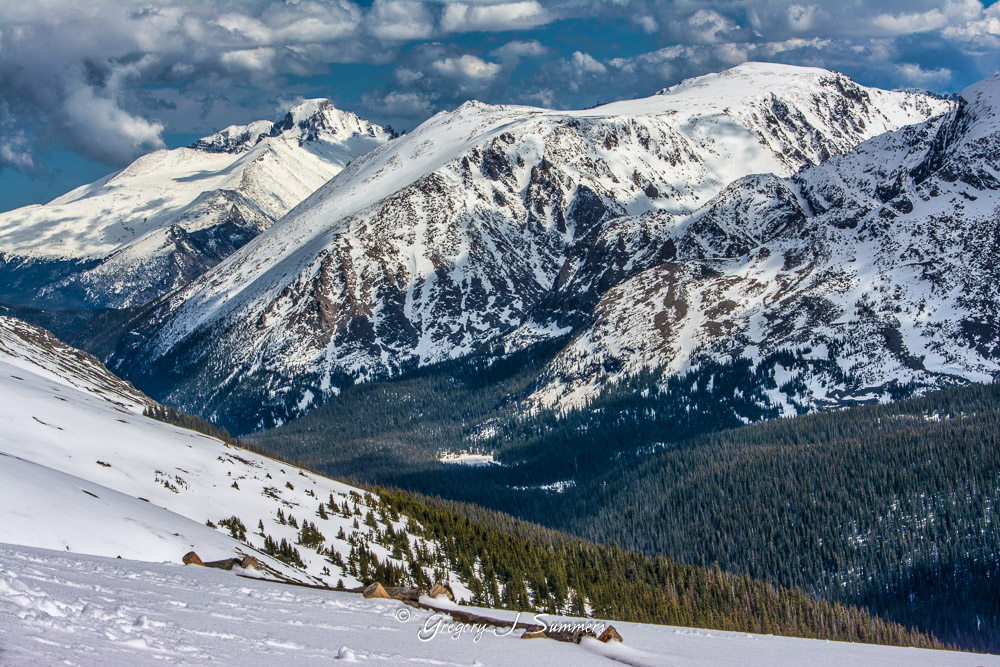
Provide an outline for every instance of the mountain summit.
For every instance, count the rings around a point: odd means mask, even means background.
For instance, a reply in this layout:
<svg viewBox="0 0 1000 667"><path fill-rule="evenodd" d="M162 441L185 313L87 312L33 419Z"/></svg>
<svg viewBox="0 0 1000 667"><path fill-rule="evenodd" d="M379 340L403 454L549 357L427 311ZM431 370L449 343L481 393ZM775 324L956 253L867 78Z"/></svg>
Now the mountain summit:
<svg viewBox="0 0 1000 667"><path fill-rule="evenodd" d="M782 179L772 175L752 175L736 181L693 214L686 216L629 259L636 274L605 293L589 321L547 370L535 397L541 404L571 407L597 395L609 383L654 368L676 376L709 363L743 357L752 361L768 400L789 414L862 401L879 400L969 381L988 382L1000 376L1000 272L995 259L1000 248L1000 106L1000 75L963 90L960 107L943 116L873 138L845 154ZM660 261L656 248L679 248L671 262ZM610 270L604 261L590 273L601 275Z"/></svg>
<svg viewBox="0 0 1000 667"><path fill-rule="evenodd" d="M0 300L56 308L117 308L139 306L191 280L260 233L358 156L390 140L392 131L335 108L329 100L308 100L293 106L279 122L260 121L228 128L195 142L190 147L158 151L141 157L121 171L62 196L45 205L35 205L0 214L0 274L4 279Z"/></svg>
<svg viewBox="0 0 1000 667"><path fill-rule="evenodd" d="M276 122L258 121L245 125L235 125L193 142L191 148L209 152L238 154L251 150L260 142L272 137L297 138L301 143L320 141L335 143L353 137L382 137L387 133L392 136L391 128L376 125L360 118L353 113L338 109L329 99L316 98L302 101L290 108L284 117Z"/></svg>

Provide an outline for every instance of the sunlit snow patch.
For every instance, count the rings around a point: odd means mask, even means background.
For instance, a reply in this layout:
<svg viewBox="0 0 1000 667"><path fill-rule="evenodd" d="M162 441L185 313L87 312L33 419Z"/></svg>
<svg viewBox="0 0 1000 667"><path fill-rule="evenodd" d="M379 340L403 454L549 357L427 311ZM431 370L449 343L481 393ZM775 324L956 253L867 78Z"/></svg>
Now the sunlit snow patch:
<svg viewBox="0 0 1000 667"><path fill-rule="evenodd" d="M440 456L438 460L443 463L473 466L500 465L498 461L496 461L493 454L481 454L465 452L456 453L450 452Z"/></svg>

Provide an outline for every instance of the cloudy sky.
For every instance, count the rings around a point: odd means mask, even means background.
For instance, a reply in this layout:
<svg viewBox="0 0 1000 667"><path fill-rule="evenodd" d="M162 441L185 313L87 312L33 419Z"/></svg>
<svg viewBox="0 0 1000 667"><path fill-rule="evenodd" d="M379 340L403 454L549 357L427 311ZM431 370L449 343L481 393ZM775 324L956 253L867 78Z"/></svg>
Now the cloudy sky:
<svg viewBox="0 0 1000 667"><path fill-rule="evenodd" d="M283 108L303 97L329 97L341 107L400 129L411 129L438 110L451 109L468 99L570 108L647 95L684 78L756 60L820 66L845 72L859 82L882 87L916 87L953 92L1000 69L1000 7L995 0L721 0L551 0L479 1L223 0L0 0L0 210L44 201L120 167L148 150L179 146L229 124L279 116Z"/></svg>

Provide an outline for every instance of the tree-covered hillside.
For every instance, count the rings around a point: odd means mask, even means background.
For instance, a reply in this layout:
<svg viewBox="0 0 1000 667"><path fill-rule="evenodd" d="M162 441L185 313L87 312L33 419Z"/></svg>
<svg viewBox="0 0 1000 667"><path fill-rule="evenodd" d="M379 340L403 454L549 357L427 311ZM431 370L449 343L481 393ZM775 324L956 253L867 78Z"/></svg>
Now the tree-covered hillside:
<svg viewBox="0 0 1000 667"><path fill-rule="evenodd" d="M776 386L775 368L804 363L795 353L781 353L754 366L741 359L707 365L666 382L652 374L610 387L586 409L562 415L516 411L509 397L528 393L535 370L555 351L555 346L498 358L489 355L427 369L395 381L348 388L336 401L284 427L254 436L259 445L332 473L490 507L591 539L703 566L718 562L724 571L747 574L781 585L794 585L831 600L864 606L882 617L916 625L967 648L1000 650L1000 533L994 521L994 509L1000 502L1000 388L986 387L957 388L888 405L867 405L834 412L742 425L778 415L766 394ZM438 462L441 451L488 451L502 464L473 467ZM894 396L906 396L909 387L888 387Z"/></svg>
<svg viewBox="0 0 1000 667"><path fill-rule="evenodd" d="M882 617L916 625L958 645L981 650L1000 650L1000 529L995 512L1000 504L1000 388L978 386L951 390L904 402L775 421L709 435L657 453L636 466L612 471L562 499L559 526L578 534L650 553L667 553L689 563L709 564L787 585L798 585L819 596L866 607Z"/></svg>
<svg viewBox="0 0 1000 667"><path fill-rule="evenodd" d="M864 609L812 598L800 589L776 586L746 576L722 572L717 565L709 568L684 564L664 556L649 556L615 546L601 545L486 509L375 487L371 492L354 492L342 500L317 498L316 508L297 509L297 518L279 508L277 515L281 523L299 529L294 544L284 539L279 543L265 535L265 552L287 563L301 567L304 550L313 550L326 559L330 573L348 575L366 584L377 581L389 586L423 585L449 580L448 572L455 572L468 590L459 594L468 604L550 614L563 614L734 631L931 648L945 648L933 635L873 616ZM332 518L338 515L371 528L366 537L351 534L349 552L340 553L327 546ZM170 408L155 408L146 412L154 418L228 437L207 423ZM250 529L236 515L216 522L229 530L233 538L245 541ZM401 530L400 518L408 517Z"/></svg>

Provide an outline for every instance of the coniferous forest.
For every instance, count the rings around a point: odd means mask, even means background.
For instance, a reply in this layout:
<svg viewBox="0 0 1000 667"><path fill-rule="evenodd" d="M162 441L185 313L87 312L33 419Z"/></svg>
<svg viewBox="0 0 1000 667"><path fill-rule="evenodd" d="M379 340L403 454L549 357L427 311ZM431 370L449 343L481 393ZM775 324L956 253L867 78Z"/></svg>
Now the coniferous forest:
<svg viewBox="0 0 1000 667"><path fill-rule="evenodd" d="M368 584L376 581L390 586L432 585L426 573L432 569L437 580L446 580L448 571L457 573L471 595L464 600L474 605L536 613L567 614L616 620L821 639L928 648L953 648L930 633L880 618L859 607L818 599L795 587L776 586L744 574L726 573L717 564L707 567L684 564L664 555L649 556L614 545L599 544L485 508L381 487L370 487L374 493L351 493L351 500L319 502L314 520L297 519L278 509L278 519L300 529L295 544L265 536L264 552L287 563L302 567L301 549L312 549L327 557L329 565ZM361 519L373 530L371 541L351 539L351 551L345 555L324 547L323 523L333 512ZM166 422L208 432L237 446L244 444L199 419L172 408L154 408L146 414ZM208 523L227 528L234 539L245 540L248 528L237 515ZM407 564L406 568L379 558L375 544ZM403 515L409 519L406 530L393 529Z"/></svg>
<svg viewBox="0 0 1000 667"><path fill-rule="evenodd" d="M585 409L561 415L541 411L525 417L511 398L524 395L557 343L507 357L485 356L424 369L394 381L359 385L298 421L252 437L255 444L330 474L488 507L595 541L692 564L801 589L822 599L865 608L880 618L912 626L963 648L1000 651L1000 531L993 516L1000 499L1000 389L988 386L955 388L886 405L869 405L781 420L762 398L775 383L768 366L796 364L795 354L785 353L753 366L745 360L705 365L690 374L663 382L652 374L612 387ZM491 452L502 465L466 466L438 462L442 451ZM892 387L897 396L906 396L909 387Z"/></svg>

